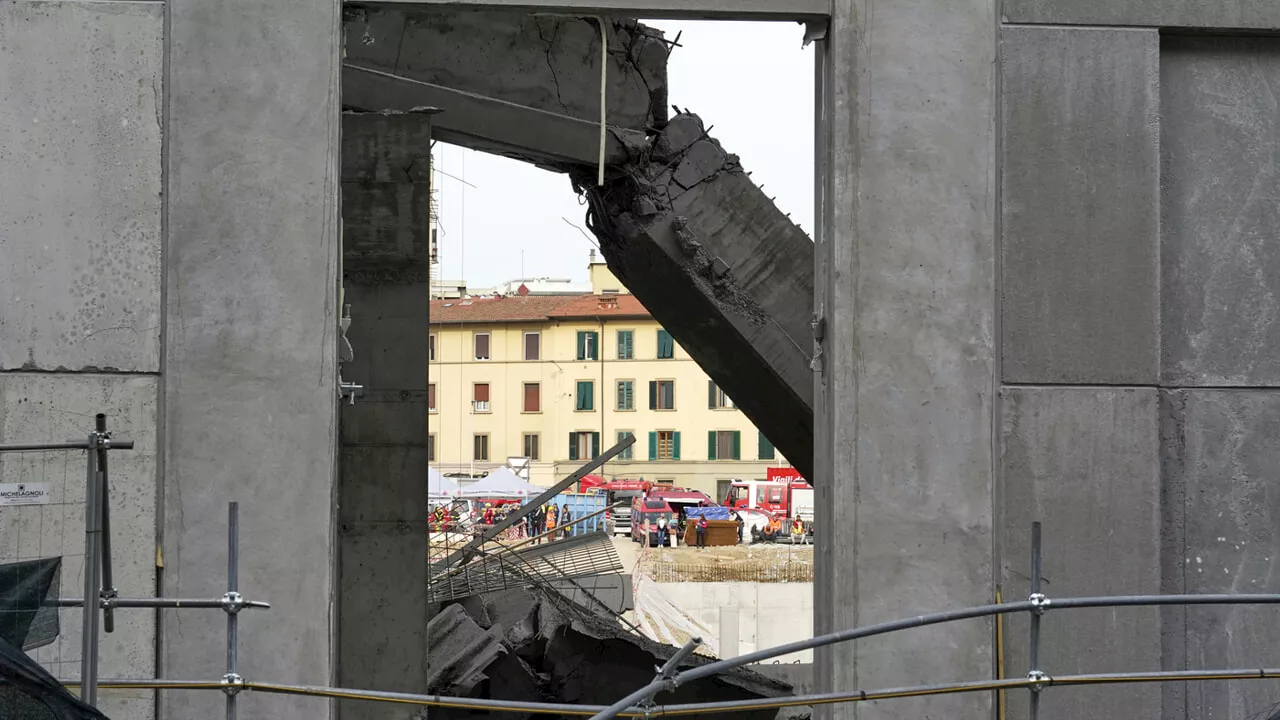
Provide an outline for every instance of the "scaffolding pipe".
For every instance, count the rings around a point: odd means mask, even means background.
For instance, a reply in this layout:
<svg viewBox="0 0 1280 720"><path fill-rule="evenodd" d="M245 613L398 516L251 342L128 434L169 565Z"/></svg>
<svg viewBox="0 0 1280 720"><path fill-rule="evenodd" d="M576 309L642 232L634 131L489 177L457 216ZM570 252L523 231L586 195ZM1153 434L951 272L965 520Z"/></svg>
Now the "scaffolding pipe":
<svg viewBox="0 0 1280 720"><path fill-rule="evenodd" d="M101 529L99 507L101 485L98 480L97 465L98 455L96 451L101 437L95 432L88 435L86 444L88 448L86 466L85 534L83 556L83 581L85 598L101 597L99 543ZM97 707L97 678L99 639L99 607L90 602L83 603L82 622L82 654L80 668L82 686L80 699L90 707Z"/></svg>
<svg viewBox="0 0 1280 720"><path fill-rule="evenodd" d="M238 672L238 607L230 604L235 601L241 599L238 590L238 502L230 502L228 508L228 557L227 561L228 587L226 598L228 603L224 608L227 618L226 672L223 678L225 686L226 708L226 720L237 720L237 695L244 682Z"/></svg>
<svg viewBox="0 0 1280 720"><path fill-rule="evenodd" d="M1042 562L1042 527L1040 521L1032 523L1031 544L1030 592L1029 600L1034 606L1030 616L1029 631L1029 669L1026 679L1038 682L1029 686L1029 720L1039 720L1040 693L1041 686L1037 683L1045 677L1040 668L1040 653L1041 621L1045 607L1045 597L1041 592Z"/></svg>
<svg viewBox="0 0 1280 720"><path fill-rule="evenodd" d="M61 443L12 444L0 445L0 453L70 450L86 450L95 447L91 442L75 440ZM110 449L134 449L134 442L130 440L114 440L109 445Z"/></svg>
<svg viewBox="0 0 1280 720"><path fill-rule="evenodd" d="M734 711L746 712L791 707L824 705L938 695L1023 689L1037 683L1043 686L1079 686L1137 684L1171 682L1280 679L1280 668L1223 670L1189 670L1047 676L1042 682L1023 678L922 685L862 691L858 690L734 701L663 705L646 708L628 708L616 713L620 717L660 717L687 716ZM531 714L588 716L606 710L605 706L496 700L311 686L246 682L243 689L260 692L345 699L365 700L448 708ZM223 687L221 682L156 679L106 679L99 682L100 687L110 689L219 690ZM62 685L73 688L79 687L79 682L67 681Z"/></svg>
<svg viewBox="0 0 1280 720"><path fill-rule="evenodd" d="M99 607L110 607L121 609L147 608L152 609L225 609L229 604L244 608L257 608L268 609L272 606L267 602L241 600L230 604L226 598L116 598L112 599L100 598ZM66 598L47 602L46 606L67 607L84 607L84 598Z"/></svg>
<svg viewBox="0 0 1280 720"><path fill-rule="evenodd" d="M111 538L108 457L110 445L110 435L107 430L105 413L98 413L95 417L97 440L97 455L101 528L100 541L100 548L102 580L99 594L105 598L113 598L118 594L114 584L111 560ZM103 628L106 633L114 633L114 609L108 604L103 606Z"/></svg>

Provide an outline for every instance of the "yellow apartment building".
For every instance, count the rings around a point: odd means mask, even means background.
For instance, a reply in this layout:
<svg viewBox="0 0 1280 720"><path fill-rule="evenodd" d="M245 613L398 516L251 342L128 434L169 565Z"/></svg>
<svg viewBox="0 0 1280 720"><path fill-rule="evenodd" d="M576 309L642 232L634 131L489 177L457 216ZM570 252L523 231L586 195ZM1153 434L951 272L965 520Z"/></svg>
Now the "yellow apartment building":
<svg viewBox="0 0 1280 720"><path fill-rule="evenodd" d="M431 301L429 383L429 462L441 472L482 474L515 458L528 458L532 482L545 486L564 476L629 433L637 438L631 449L596 472L610 478L644 479L695 488L722 498L731 479L764 479L768 467L787 464L768 441L602 263L591 263L592 294L568 296L544 296L521 293L509 297L440 299Z"/></svg>

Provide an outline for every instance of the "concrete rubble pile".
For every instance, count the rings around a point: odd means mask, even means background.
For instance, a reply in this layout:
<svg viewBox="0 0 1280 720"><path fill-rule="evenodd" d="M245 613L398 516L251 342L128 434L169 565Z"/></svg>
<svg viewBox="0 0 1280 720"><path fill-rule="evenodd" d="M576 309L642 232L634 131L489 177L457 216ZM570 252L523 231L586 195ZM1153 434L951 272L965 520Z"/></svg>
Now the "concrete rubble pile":
<svg viewBox="0 0 1280 720"><path fill-rule="evenodd" d="M588 226L597 237L610 268L787 458L807 477L812 477L813 420L812 342L818 329L812 326L814 243L755 183L737 159L710 136L699 116L681 111L641 145L628 144L629 161L611 167L605 183L599 186L594 169L584 168L571 173L575 188L589 200Z"/></svg>
<svg viewBox="0 0 1280 720"><path fill-rule="evenodd" d="M616 619L584 608L549 588L501 591L445 605L427 627L430 652L428 693L493 699L595 705L609 705L654 679L655 669L677 650L631 633ZM676 692L660 694L656 701L665 704L780 697L792 694L791 686L744 669L682 685ZM750 713L737 711L701 716L708 718L754 718L772 720L778 713L773 709ZM471 711L445 708L431 710L432 718L470 718ZM711 662L695 655L685 667ZM527 718L533 714L504 713L504 717Z"/></svg>

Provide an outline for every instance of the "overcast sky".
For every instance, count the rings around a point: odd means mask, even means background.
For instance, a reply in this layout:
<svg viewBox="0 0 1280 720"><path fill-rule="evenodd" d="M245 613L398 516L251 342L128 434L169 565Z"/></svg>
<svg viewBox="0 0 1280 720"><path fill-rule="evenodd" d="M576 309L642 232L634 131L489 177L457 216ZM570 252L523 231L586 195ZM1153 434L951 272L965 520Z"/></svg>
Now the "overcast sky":
<svg viewBox="0 0 1280 720"><path fill-rule="evenodd" d="M645 21L673 37L683 34L669 61L669 102L699 114L727 151L738 154L745 169L806 232L812 233L813 197L813 50L801 47L803 27L794 23ZM588 253L595 241L585 236L584 210L566 178L517 161L438 143L436 150L440 264L437 277L450 280L465 279L470 287L484 287L520 277L566 277L585 282Z"/></svg>

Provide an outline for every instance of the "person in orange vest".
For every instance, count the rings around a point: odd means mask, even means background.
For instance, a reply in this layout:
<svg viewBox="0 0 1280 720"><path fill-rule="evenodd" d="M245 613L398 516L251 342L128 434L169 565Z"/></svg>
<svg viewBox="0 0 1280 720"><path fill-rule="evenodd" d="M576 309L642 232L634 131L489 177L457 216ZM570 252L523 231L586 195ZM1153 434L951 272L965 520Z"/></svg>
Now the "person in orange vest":
<svg viewBox="0 0 1280 720"><path fill-rule="evenodd" d="M553 504L548 504L546 510L546 527L545 529L547 533L553 533L557 526L557 507ZM554 540L554 533L547 539Z"/></svg>
<svg viewBox="0 0 1280 720"><path fill-rule="evenodd" d="M797 516L793 521L791 527L791 532L793 544L806 544L806 536L804 523L802 519Z"/></svg>

